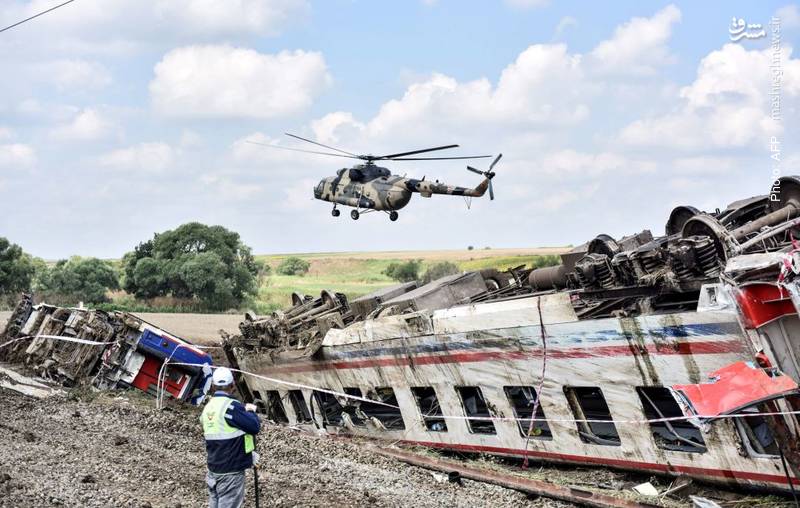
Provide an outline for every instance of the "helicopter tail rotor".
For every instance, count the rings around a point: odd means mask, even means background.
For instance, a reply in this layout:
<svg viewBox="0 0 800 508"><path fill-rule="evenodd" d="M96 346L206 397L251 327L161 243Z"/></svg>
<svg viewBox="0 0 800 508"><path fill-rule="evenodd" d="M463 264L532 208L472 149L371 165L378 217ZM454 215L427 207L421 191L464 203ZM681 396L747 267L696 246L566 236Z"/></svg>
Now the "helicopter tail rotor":
<svg viewBox="0 0 800 508"><path fill-rule="evenodd" d="M494 200L495 196L494 196L492 180L496 173L493 170L494 167L501 158L502 157L502 153L496 157L490 165L488 171L482 171L470 166L467 166L467 170L483 176L488 180L488 189L490 197L490 200Z"/></svg>

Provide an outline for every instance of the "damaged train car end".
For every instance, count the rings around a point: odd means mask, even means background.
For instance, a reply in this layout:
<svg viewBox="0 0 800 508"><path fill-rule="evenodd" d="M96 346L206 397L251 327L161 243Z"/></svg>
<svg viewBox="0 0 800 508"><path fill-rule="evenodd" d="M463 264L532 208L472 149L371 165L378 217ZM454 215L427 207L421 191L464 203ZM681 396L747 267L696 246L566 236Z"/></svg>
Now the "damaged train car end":
<svg viewBox="0 0 800 508"><path fill-rule="evenodd" d="M11 316L0 339L5 346L0 349L0 361L10 364L21 364L40 377L68 387L87 382L98 389L136 388L152 395L157 393L159 373L162 379L161 388L169 397L198 404L203 400L210 384L212 359L210 355L196 346L127 312L108 312L78 308L65 308L42 304L34 305L31 295L23 295ZM193 365L168 365L172 362Z"/></svg>

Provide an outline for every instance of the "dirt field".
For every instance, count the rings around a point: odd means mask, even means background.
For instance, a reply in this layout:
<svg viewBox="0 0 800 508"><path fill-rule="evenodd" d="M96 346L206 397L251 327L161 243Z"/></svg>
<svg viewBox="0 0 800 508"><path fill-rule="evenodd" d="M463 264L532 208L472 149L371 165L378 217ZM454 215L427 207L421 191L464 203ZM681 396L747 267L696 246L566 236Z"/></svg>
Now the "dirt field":
<svg viewBox="0 0 800 508"><path fill-rule="evenodd" d="M82 506L89 507L202 507L206 501L204 481L205 451L196 408L157 412L151 401L132 394L119 398L103 396L90 402L53 398L43 401L0 390L0 405L6 415L18 415L6 421L0 434L0 507ZM262 485L262 506L488 506L507 507L530 506L570 506L547 500L530 500L523 494L503 488L465 480L463 486L439 482L427 471L376 455L360 443L348 440L323 438L265 424L265 431L259 436L258 449L263 458L260 474ZM253 506L252 478L248 477L248 506Z"/></svg>
<svg viewBox="0 0 800 508"><path fill-rule="evenodd" d="M137 392L93 394L83 390L38 401L0 388L0 405L5 415L14 415L0 423L0 507L16 508L56 506L85 507L199 507L205 505L205 451L196 407L176 406L157 412L153 400ZM262 506L309 506L528 507L564 507L573 505L544 498L534 498L506 488L465 480L462 485L440 481L429 471L376 455L372 443L353 439L318 436L270 424L262 418L262 430L256 446L262 457L260 472ZM692 505L686 496L691 493L715 499L723 507L760 506L791 506L787 499L751 496L693 485L678 497L647 498L631 492L631 486L650 480L662 493L672 480L594 468L543 467L534 463L529 470L499 460L460 457L466 464L496 470L672 508ZM252 476L248 473L248 506L254 506Z"/></svg>

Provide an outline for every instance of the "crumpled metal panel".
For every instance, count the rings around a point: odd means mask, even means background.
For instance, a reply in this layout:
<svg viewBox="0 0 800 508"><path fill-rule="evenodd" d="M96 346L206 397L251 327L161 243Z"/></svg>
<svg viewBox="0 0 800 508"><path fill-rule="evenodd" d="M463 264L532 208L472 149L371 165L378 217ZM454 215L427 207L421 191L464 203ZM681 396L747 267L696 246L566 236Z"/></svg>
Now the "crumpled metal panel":
<svg viewBox="0 0 800 508"><path fill-rule="evenodd" d="M774 369L770 370L761 368L750 362L741 361L731 364L712 373L708 383L682 385L673 385L672 389L677 393L687 416L696 416L707 421L720 416L732 414L742 409L765 401L800 392L798 385L794 380Z"/></svg>

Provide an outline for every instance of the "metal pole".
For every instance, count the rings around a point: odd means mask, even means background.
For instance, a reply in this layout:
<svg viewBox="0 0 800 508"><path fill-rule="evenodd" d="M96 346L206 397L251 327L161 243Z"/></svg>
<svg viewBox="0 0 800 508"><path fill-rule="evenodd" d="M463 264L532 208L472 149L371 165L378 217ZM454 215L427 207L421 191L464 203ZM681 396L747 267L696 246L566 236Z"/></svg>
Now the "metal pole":
<svg viewBox="0 0 800 508"><path fill-rule="evenodd" d="M259 508L260 504L259 495L259 486L257 470L257 466L253 465L254 486L255 500L255 508Z"/></svg>

